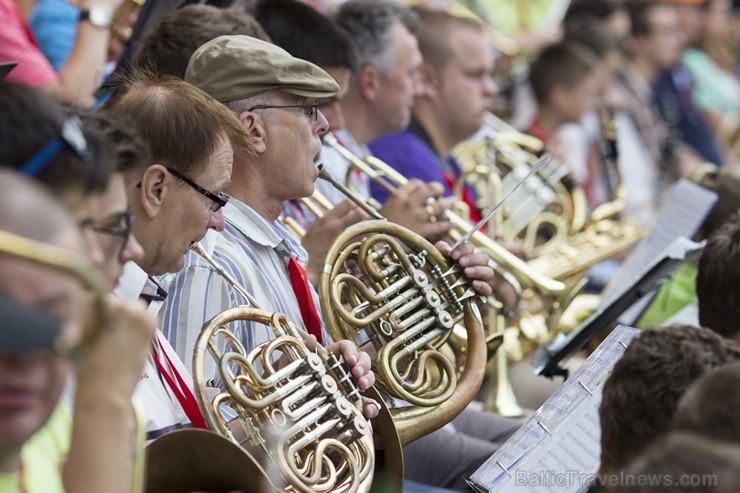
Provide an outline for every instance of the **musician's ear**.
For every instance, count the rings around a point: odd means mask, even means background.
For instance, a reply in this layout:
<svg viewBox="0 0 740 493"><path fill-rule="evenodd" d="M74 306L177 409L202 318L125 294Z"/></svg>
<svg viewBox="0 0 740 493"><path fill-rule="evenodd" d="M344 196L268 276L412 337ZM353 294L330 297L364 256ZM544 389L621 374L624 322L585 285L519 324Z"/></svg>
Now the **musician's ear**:
<svg viewBox="0 0 740 493"><path fill-rule="evenodd" d="M266 149L266 128L265 123L258 112L250 111L243 111L237 116L241 122L247 136L247 138L256 153L263 153Z"/></svg>
<svg viewBox="0 0 740 493"><path fill-rule="evenodd" d="M172 175L169 174L164 166L160 164L152 164L144 170L137 188L138 195L142 210L148 217L152 217L156 216L161 207L165 197L169 191L169 188L172 182Z"/></svg>
<svg viewBox="0 0 740 493"><path fill-rule="evenodd" d="M417 82L421 87L421 97L433 97L438 93L439 81L436 70L428 63L424 63L418 68Z"/></svg>
<svg viewBox="0 0 740 493"><path fill-rule="evenodd" d="M362 66L355 75L355 79L360 93L364 99L372 101L376 99L380 89L381 75L377 68L368 64Z"/></svg>

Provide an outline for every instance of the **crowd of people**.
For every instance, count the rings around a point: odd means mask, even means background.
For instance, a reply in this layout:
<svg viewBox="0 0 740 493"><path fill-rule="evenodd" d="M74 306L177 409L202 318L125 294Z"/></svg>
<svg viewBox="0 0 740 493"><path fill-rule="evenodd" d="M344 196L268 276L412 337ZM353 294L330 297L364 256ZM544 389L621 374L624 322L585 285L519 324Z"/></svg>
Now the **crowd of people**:
<svg viewBox="0 0 740 493"><path fill-rule="evenodd" d="M201 328L219 314L242 305L284 315L296 327L308 350L332 356L363 396L357 403L359 414L376 425L400 402L391 398L379 402L371 387L384 387L372 345L332 338L317 287L329 268L324 257L340 233L370 219L369 213L319 176L318 162L386 218L430 242L463 278L480 314L515 326L530 307L486 248L467 241L452 249L460 210L472 226L487 212L486 183L468 181L468 168L457 149L494 142L499 135L539 145L551 157L565 191L583 196L587 214L618 202L620 216L651 228L670 187L680 179L692 180L720 195L701 232L707 242L688 291L699 307L694 324L672 324L667 316L635 338L606 381L600 408L600 475L715 475L716 483L701 491L734 491L740 481L740 418L735 405L740 385L737 285L740 279L738 166L740 162L740 86L737 3L729 0L574 0L570 2L477 2L478 13L456 3L349 0L332 4L283 0L219 2L218 6L186 2L165 12L142 11L151 27L137 39L129 39L136 17L123 0L0 0L0 305L3 309L0 338L0 492L141 492L146 446L178 430L213 428L207 398L240 393L224 379L230 365L209 359L197 369ZM388 491L469 491L468 479L524 422L526 416L505 416L470 404L447 424L403 446L403 485L387 485ZM241 318L209 346L238 347L246 356L276 338L273 327ZM399 179L391 186L358 170L347 153L362 161L382 160ZM591 484L592 491L633 491L634 484ZM321 213L304 200L318 194L330 207ZM503 246L526 262L529 254L523 243ZM292 366L282 361L260 361L264 368ZM517 391L523 394L539 385L530 378ZM127 42L138 47L130 59L122 59ZM518 156L534 157L535 149L520 145ZM484 233L500 240L490 223ZM52 332L39 343L41 326ZM607 143L607 127L618 137Z"/></svg>

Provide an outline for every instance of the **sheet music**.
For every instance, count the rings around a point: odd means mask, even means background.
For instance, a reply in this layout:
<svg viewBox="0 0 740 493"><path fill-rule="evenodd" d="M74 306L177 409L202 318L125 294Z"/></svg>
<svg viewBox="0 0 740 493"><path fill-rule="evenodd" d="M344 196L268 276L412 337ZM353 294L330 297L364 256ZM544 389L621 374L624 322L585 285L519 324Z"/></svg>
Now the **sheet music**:
<svg viewBox="0 0 740 493"><path fill-rule="evenodd" d="M526 421L524 425L473 474L468 482L478 492L568 492L579 491L598 470L600 457L600 432L598 412L603 384L611 373L613 366L640 331L630 327L620 325L611 333L576 372Z"/></svg>
<svg viewBox="0 0 740 493"><path fill-rule="evenodd" d="M611 280L603 292L600 307L608 305L619 292L621 286L632 285L639 279L647 266L653 263L656 257L660 254L678 237L683 236L689 238L695 234L716 202L718 197L716 193L686 179L681 179L673 186L660 211L655 224L647 236L632 253L625 262L620 270Z"/></svg>

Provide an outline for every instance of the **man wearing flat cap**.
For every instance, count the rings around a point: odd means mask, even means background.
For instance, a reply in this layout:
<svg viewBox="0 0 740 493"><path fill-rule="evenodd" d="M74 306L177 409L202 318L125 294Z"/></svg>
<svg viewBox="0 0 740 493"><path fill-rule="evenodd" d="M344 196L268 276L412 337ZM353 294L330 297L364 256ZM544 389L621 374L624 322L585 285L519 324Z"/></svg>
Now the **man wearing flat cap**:
<svg viewBox="0 0 740 493"><path fill-rule="evenodd" d="M186 73L186 81L202 89L227 106L239 117L254 152L236 149L231 184L224 190L232 198L223 210L225 225L224 233L208 235L201 242L207 253L255 297L260 307L266 310L283 313L298 326L304 325L318 341L330 341L317 315L315 293L304 283L302 293L294 292L293 286L307 261L307 255L300 243L278 220L285 200L312 195L319 171L313 161L321 149L320 136L328 130L328 123L317 107L317 99L333 96L339 88L328 74L313 64L293 57L277 46L248 36L221 36L203 45L192 57ZM184 267L169 285L171 294L162 310L163 331L184 362L191 362L195 343L203 323L222 311L244 304L244 300L230 285L199 257L189 253ZM350 366L358 386L364 390L374 383L369 357L347 341L328 345L328 349L341 354ZM269 326L236 321L231 327L248 350L275 337ZM367 417L375 417L377 407L369 404L366 408ZM206 378L216 378L217 370L214 366L206 369Z"/></svg>
<svg viewBox="0 0 740 493"><path fill-rule="evenodd" d="M293 57L279 47L246 36L222 36L203 45L192 56L185 77L190 82L222 102L237 115L255 152L251 154L236 151L231 184L225 191L232 197L224 209L225 232L207 235L201 244L213 259L253 295L262 309L286 314L289 320L304 329L334 352L341 352L360 389L365 389L375 382L368 355L355 349L354 344L347 341L332 344L318 310L319 304L314 288L306 286L309 296L301 296L299 283L294 275L307 260L305 250L278 220L284 201L311 196L318 173L314 161L321 148L320 136L328 130L328 122L317 107L317 99L332 96L339 88L328 74L313 64ZM186 266L169 285L170 295L162 312L163 330L184 361L191 361L195 341L204 322L222 311L244 303L239 294L207 265L193 254L186 258ZM450 255L462 266L475 289L485 296L490 296L493 271L487 266L488 258L465 243ZM274 338L269 328L245 322L237 322L231 325L247 350ZM377 406L367 401L363 412L369 417L377 415ZM207 369L206 377L215 376L215 369ZM307 339L309 347L315 343L310 335ZM444 251L449 246L437 245Z"/></svg>

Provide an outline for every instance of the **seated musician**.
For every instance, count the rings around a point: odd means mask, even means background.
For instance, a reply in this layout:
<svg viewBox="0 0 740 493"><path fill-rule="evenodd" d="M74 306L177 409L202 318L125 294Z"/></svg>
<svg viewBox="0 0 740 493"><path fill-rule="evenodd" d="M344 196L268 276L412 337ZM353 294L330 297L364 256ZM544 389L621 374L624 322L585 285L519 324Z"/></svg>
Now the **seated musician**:
<svg viewBox="0 0 740 493"><path fill-rule="evenodd" d="M129 164L145 154L130 134L121 129L120 140L107 142L108 135L95 133L68 115L56 101L36 89L6 83L0 92L0 117L3 123L1 163L34 177L60 198L83 232L84 253L104 273L111 285L116 282L125 262L141 255L141 248L134 238L126 235L127 227L121 224L128 208L121 173ZM69 418L69 407L60 407L54 425L64 431L56 443L63 451L70 450L64 469L65 491L130 491L132 476L130 468L134 451L128 446L110 447L109 443L132 444L132 425L134 421L131 396L138 381L155 325L140 306L111 298L105 301L111 317L103 332L85 351L85 355L74 368L76 390L66 403L74 407L74 424ZM43 223L44 212L35 214L30 206L19 220ZM22 193L20 186L8 199ZM117 128L112 121L106 128Z"/></svg>
<svg viewBox="0 0 740 493"><path fill-rule="evenodd" d="M723 365L740 360L740 347L707 329L689 326L674 325L644 331L627 348L604 385L602 401L599 410L601 429L601 460L600 473L615 474L622 470L657 437L669 429L679 400L688 387L701 376Z"/></svg>
<svg viewBox="0 0 740 493"><path fill-rule="evenodd" d="M26 352L0 349L0 490L10 492L65 492L60 472L70 439L69 417L58 404L66 381L72 370L73 362L47 348L35 348ZM39 186L7 170L1 170L0 175L0 205L4 213L0 217L0 230L81 254L83 250L83 240L75 222L58 202ZM51 316L62 325L62 335L75 339L80 337L84 308L82 287L71 275L4 255L0 255L0 293L7 299ZM18 339L22 338L23 327L18 327ZM27 221L28 214L34 215L34 221Z"/></svg>
<svg viewBox="0 0 740 493"><path fill-rule="evenodd" d="M473 136L483 125L485 115L491 108L496 91L492 78L493 60L481 25L473 20L456 17L445 12L418 7L413 9L420 19L420 29L415 33L424 62L419 69L420 84L424 87L413 101L411 124L402 132L380 137L368 144L372 153L408 178L417 178L425 182L439 182L445 184L445 195L452 195L456 186L463 185L462 198L469 208L471 223L480 221L479 204L475 204L475 192L470 186L457 183L463 170L450 151L455 145ZM382 202L387 196L387 192L376 184L371 184L372 195Z"/></svg>
<svg viewBox="0 0 740 493"><path fill-rule="evenodd" d="M231 184L226 190L232 197L224 210L226 228L222 235L210 234L204 241L204 245L215 261L252 294L263 309L280 312L332 349L343 350L348 341L332 344L318 313L315 291L309 287L310 297L301 297L300 265L306 262L306 254L297 241L277 220L285 200L307 196L312 193L317 175L314 160L321 147L320 135L328 130L327 121L317 107L317 99L332 96L339 88L330 76L314 65L295 58L273 45L242 36L225 36L207 43L194 54L185 78L223 102L237 114L255 152L236 157ZM202 324L218 313L244 302L232 286L213 272L213 268L191 254L186 259L186 266L168 286L173 295L166 301L162 314L164 330L186 359L191 354ZM407 471L415 461L420 472L428 467L430 474L450 475L449 479L435 484L464 489L463 474L470 473L495 451L496 443L514 431L520 422L466 410L455 424L475 430L468 435L440 429L433 444L425 437L419 440L421 453L416 460L406 457ZM486 266L488 259L467 244L450 254L464 269L474 288L485 295L491 293L492 270ZM274 337L268 327L241 321L234 329L247 350ZM361 374L370 368L369 358L363 352L357 360L354 374L361 389L373 383ZM373 405L366 404L366 416L378 412ZM432 457L437 457L439 464L430 467ZM458 448L454 452L445 449L445 445Z"/></svg>

